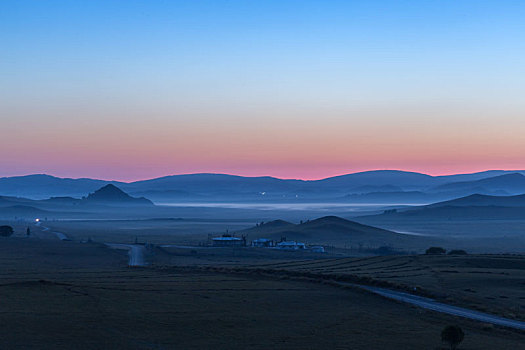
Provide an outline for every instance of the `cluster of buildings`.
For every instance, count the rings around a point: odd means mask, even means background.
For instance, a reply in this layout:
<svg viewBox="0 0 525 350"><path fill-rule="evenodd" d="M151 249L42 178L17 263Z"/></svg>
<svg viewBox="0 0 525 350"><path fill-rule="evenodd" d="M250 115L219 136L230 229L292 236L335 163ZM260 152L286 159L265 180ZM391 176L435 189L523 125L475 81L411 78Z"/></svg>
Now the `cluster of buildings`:
<svg viewBox="0 0 525 350"><path fill-rule="evenodd" d="M252 241L250 246L260 248L270 248L291 251L297 251L301 250L324 254L325 250L323 246L307 246L305 243L293 241L287 241L284 237L278 242L265 238L259 238ZM241 238L227 234L221 235L223 236L211 238L211 245L215 247L244 247L248 246L246 236L242 236Z"/></svg>

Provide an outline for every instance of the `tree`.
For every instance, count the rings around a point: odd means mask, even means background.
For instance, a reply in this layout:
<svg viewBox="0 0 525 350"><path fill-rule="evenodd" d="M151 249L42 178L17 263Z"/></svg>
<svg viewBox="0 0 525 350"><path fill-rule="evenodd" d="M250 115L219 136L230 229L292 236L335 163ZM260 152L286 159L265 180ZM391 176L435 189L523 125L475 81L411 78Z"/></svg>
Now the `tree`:
<svg viewBox="0 0 525 350"><path fill-rule="evenodd" d="M448 326L447 326L442 330L441 335L442 342L445 342L449 344L451 350L455 350L459 344L463 341L464 337L464 333L460 327L455 325L450 325Z"/></svg>
<svg viewBox="0 0 525 350"><path fill-rule="evenodd" d="M13 228L11 226L3 225L5 226L0 226L0 236L4 237L8 237L12 235L14 232Z"/></svg>
<svg viewBox="0 0 525 350"><path fill-rule="evenodd" d="M426 250L425 254L430 255L441 255L446 253L446 251L444 248L440 247L431 247Z"/></svg>
<svg viewBox="0 0 525 350"><path fill-rule="evenodd" d="M30 236L31 235L31 231L29 227L27 227L26 232L26 236Z"/></svg>

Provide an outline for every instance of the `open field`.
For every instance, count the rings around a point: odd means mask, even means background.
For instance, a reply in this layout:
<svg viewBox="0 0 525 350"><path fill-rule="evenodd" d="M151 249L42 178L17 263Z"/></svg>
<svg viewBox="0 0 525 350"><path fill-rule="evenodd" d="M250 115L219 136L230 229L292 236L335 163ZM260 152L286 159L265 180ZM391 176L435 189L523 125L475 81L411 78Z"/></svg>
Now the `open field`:
<svg viewBox="0 0 525 350"><path fill-rule="evenodd" d="M419 233L425 235L439 235L457 237L505 237L520 236L525 230L525 220L460 220L456 219L452 220L422 219L417 218L409 220L401 220L378 216L361 216L353 219L355 220L370 225L382 227L390 229Z"/></svg>
<svg viewBox="0 0 525 350"><path fill-rule="evenodd" d="M525 320L525 294L524 290L525 272L525 256L503 255L436 256L416 255L418 256L398 256L362 258L328 259L317 261L292 262L268 265L263 268L280 269L313 273L323 275L369 277L375 281L386 282L392 287L404 290L412 291L416 288L417 293L434 297L444 302L477 310L489 312L511 318Z"/></svg>
<svg viewBox="0 0 525 350"><path fill-rule="evenodd" d="M291 210L277 209L269 210L214 207L177 207L165 208L159 207L151 212L147 210L131 219L133 212L126 211L127 219L118 219L120 215L107 213L97 219L88 219L48 220L45 225L56 231L63 232L75 240L91 239L100 242L130 243L136 241L164 244L196 245L206 240L208 234L218 235L227 232L240 234L244 230L253 228L256 223L283 218L295 224L309 219L313 221L328 212L313 213L308 210ZM374 249L383 246L390 246L406 252L422 252L428 247L434 245L444 246L450 249L464 249L473 253L520 253L525 243L522 233L525 229L525 220L437 220L414 218L398 220L389 216L360 216L353 219L350 211L334 213L350 220L355 220L360 223L405 234L403 239L371 237L359 237L345 233L336 235L329 227L311 232L300 232L296 240L307 240L313 244L332 245L342 248L372 245ZM271 233L252 230L248 233L248 240L272 235ZM285 233L292 240L292 233ZM106 216L110 218L101 219Z"/></svg>
<svg viewBox="0 0 525 350"><path fill-rule="evenodd" d="M264 264L270 262L274 263L285 262L289 262L295 260L300 261L316 259L327 259L335 257L348 256L347 254L335 251L328 253L313 253L309 251L286 251L274 249L247 247L239 247L235 248L225 247L198 247L170 246L166 247L160 246L155 249L150 258L151 263L155 265L162 266L240 266Z"/></svg>
<svg viewBox="0 0 525 350"><path fill-rule="evenodd" d="M309 244L331 246L339 248L353 250L352 254L361 254L356 250L360 247L376 249L382 246L387 246L405 252L422 252L431 245L457 245L451 239L431 238L400 234L378 233L371 228L372 232L357 232L351 228L341 227L328 223L321 227L315 227L309 231L299 231L285 230L281 232L267 232L263 229L254 229L256 223L251 221L236 219L149 219L147 220L72 220L46 221L42 225L53 231L62 232L75 242L90 239L97 242L131 243L135 241L166 245L197 245L207 242L209 234L216 236L226 233L234 234L237 236L246 235L248 242L261 237L270 238L277 241L283 236L291 240L295 240Z"/></svg>
<svg viewBox="0 0 525 350"><path fill-rule="evenodd" d="M90 237L93 241L102 242L131 243L136 239L141 242L145 242L157 244L177 244L198 245L199 243L207 240L208 232L217 235L224 233L228 230L233 233L233 232L253 226L254 222L242 220L203 220L152 219L150 220L91 220L83 221L79 220L69 221L48 221L43 224L52 230L63 232L69 237L74 240L86 240Z"/></svg>
<svg viewBox="0 0 525 350"><path fill-rule="evenodd" d="M178 267L126 269L126 256L120 252L93 245L51 240L10 238L0 240L0 249L2 258L0 320L3 326L0 348L53 349L210 349L386 349L435 349L441 346L439 334L444 325L457 322L465 331L466 337L461 349L525 349L523 334L496 328L486 329L481 324L422 310L397 303L363 292L304 281L270 278L254 275L238 275Z"/></svg>
<svg viewBox="0 0 525 350"><path fill-rule="evenodd" d="M470 252L483 253L523 253L525 245L525 220L519 220L441 220L421 219L399 220L386 217L376 216L365 217L367 216L352 219L361 223L399 232L404 232L438 238L450 249L465 249Z"/></svg>
<svg viewBox="0 0 525 350"><path fill-rule="evenodd" d="M295 238L301 241L305 240L312 243L324 245L328 244L343 248L357 247L359 243L374 241L373 248L384 245L408 252L422 252L430 246L438 245L450 249L463 249L473 253L521 253L525 244L525 239L522 234L525 230L525 222L517 220L436 221L428 220L418 220L401 222L360 217L355 220L361 223L397 232L406 233L403 241L396 239L379 239L371 240L350 235L333 235L328 226L326 230L319 230L307 236ZM219 235L227 232L241 235L244 230L254 227L257 221L247 218L219 218L172 219L165 218L134 220L72 220L48 221L43 224L55 231L62 232L77 241L91 239L98 242L131 243L135 240L157 244L196 245L207 240L208 234ZM248 234L248 240L270 236L251 230ZM23 235L26 226L22 224L18 232ZM284 233L291 240L294 236L290 233Z"/></svg>
<svg viewBox="0 0 525 350"><path fill-rule="evenodd" d="M356 276L372 283L383 282L393 288L416 291L447 303L517 319L525 320L525 296L522 292L525 278L525 257L512 255L344 257L337 253L319 255L303 252L286 252L264 249L186 247L206 239L208 232L245 227L249 222L230 220L156 220L51 221L44 223L50 230L32 225L32 238L23 237L28 223L14 223L15 237L0 240L0 254L3 266L1 292L7 303L2 304L0 323L8 324L6 335L0 342L0 348L42 348L41 344L49 344L49 348L101 348L172 349L176 348L263 349L369 349L400 348L405 349L440 348L439 331L446 324L456 323L466 330L467 336L462 349L525 348L523 334L394 302L359 290L337 287L327 283L314 283L343 276ZM146 252L147 268L127 269L127 252L109 249L100 242L131 242L135 239L159 244ZM65 232L73 241L60 241L51 231ZM297 273L285 276L271 273L279 270ZM250 273L254 268L271 272L266 274ZM300 273L326 277L305 279ZM77 243L92 237L95 243ZM249 273L232 273L239 268Z"/></svg>

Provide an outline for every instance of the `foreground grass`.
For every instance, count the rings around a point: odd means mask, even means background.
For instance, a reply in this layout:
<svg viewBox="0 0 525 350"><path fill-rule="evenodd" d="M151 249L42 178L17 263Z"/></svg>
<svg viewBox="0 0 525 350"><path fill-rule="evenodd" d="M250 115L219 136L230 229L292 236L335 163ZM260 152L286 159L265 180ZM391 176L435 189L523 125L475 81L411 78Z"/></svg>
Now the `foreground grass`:
<svg viewBox="0 0 525 350"><path fill-rule="evenodd" d="M436 256L417 255L413 256L390 256L363 258L328 259L313 261L299 261L260 265L261 268L289 271L297 273L317 274L321 276L332 276L336 278L354 277L376 283L385 283L385 286L409 291L436 298L447 303L482 311L489 312L511 318L525 320L525 295L523 291L523 282L525 278L525 256L515 255L480 255L458 256Z"/></svg>
<svg viewBox="0 0 525 350"><path fill-rule="evenodd" d="M519 333L496 328L487 328L480 324L414 308L362 292L290 279L278 279L260 275L239 275L187 267L128 269L125 254L98 246L46 240L13 239L0 241L0 254L4 268L0 272L0 295L1 349L273 349L435 349L441 347L439 332L446 324L457 323L466 331L466 337L461 349L524 349L525 337Z"/></svg>

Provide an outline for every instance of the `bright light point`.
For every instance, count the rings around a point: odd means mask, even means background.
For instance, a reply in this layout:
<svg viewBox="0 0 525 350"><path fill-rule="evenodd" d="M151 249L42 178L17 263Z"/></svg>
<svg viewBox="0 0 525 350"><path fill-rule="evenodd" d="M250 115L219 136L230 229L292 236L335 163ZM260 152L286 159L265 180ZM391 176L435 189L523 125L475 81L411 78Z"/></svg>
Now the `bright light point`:
<svg viewBox="0 0 525 350"><path fill-rule="evenodd" d="M34 221L39 222L41 220L38 218Z"/></svg>

